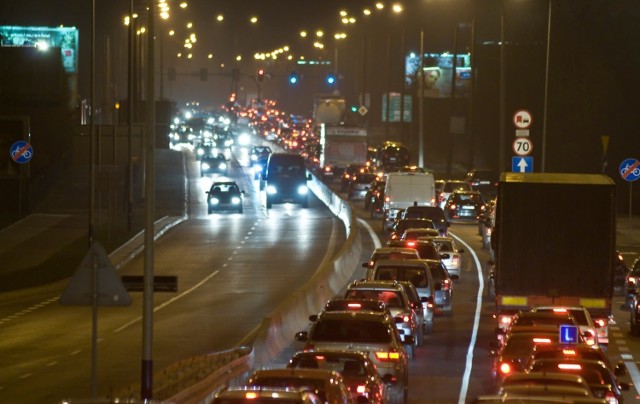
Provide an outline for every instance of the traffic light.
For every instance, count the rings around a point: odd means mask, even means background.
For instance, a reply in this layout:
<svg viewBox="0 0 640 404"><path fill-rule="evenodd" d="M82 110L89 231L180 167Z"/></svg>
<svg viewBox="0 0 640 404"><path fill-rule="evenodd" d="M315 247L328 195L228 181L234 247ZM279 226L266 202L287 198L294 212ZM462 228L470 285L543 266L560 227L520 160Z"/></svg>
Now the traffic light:
<svg viewBox="0 0 640 404"><path fill-rule="evenodd" d="M299 77L297 72L296 71L292 71L289 76L289 83L293 85L297 84L299 80Z"/></svg>
<svg viewBox="0 0 640 404"><path fill-rule="evenodd" d="M264 69L259 69L257 72L257 80L258 82L262 82L264 81L265 73Z"/></svg>
<svg viewBox="0 0 640 404"><path fill-rule="evenodd" d="M357 105L352 105L350 108L351 112L355 112L354 113L358 111L358 109Z"/></svg>
<svg viewBox="0 0 640 404"><path fill-rule="evenodd" d="M206 68L201 68L200 71L200 80L203 81L207 81L208 77L208 72Z"/></svg>
<svg viewBox="0 0 640 404"><path fill-rule="evenodd" d="M334 74L334 73L329 72L326 78L326 80L327 84L332 85L334 85L336 81L336 78Z"/></svg>

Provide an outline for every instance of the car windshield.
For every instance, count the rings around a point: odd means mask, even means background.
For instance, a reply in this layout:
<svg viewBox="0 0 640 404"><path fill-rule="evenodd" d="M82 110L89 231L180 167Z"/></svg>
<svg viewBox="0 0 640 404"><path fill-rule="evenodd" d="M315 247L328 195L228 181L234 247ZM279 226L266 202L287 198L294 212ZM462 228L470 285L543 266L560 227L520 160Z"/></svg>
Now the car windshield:
<svg viewBox="0 0 640 404"><path fill-rule="evenodd" d="M375 261L386 259L417 259L418 257L416 253L405 252L401 252L384 252L374 253L372 260Z"/></svg>
<svg viewBox="0 0 640 404"><path fill-rule="evenodd" d="M391 342L391 335L390 331L384 323L377 321L369 321L349 318L351 319L328 319L317 322L312 332L311 339L315 341L349 342L362 343L378 343L387 344Z"/></svg>
<svg viewBox="0 0 640 404"><path fill-rule="evenodd" d="M409 281L417 288L423 288L428 286L428 279L424 268L395 266L385 266L387 265L377 267L375 278L379 280L388 280Z"/></svg>
<svg viewBox="0 0 640 404"><path fill-rule="evenodd" d="M239 190L236 184L234 183L214 183L211 188L211 192L226 193L235 193L239 192Z"/></svg>
<svg viewBox="0 0 640 404"><path fill-rule="evenodd" d="M432 240L432 242L437 250L442 252L447 251L453 251L454 249L451 241L443 240Z"/></svg>

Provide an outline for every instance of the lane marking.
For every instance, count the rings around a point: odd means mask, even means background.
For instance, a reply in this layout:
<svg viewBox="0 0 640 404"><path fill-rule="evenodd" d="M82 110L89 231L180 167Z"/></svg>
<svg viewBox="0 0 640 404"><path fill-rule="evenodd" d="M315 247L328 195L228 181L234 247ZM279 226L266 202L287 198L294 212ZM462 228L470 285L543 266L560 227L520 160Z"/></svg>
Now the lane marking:
<svg viewBox="0 0 640 404"><path fill-rule="evenodd" d="M482 302L482 298L484 287L484 280L481 265L476 253L464 240L450 232L448 233L466 247L473 257L476 265L479 283L476 301L476 308L474 318L474 323L470 342L468 348L464 375L463 378L458 403L461 404L465 404L468 390L469 382L473 364L473 352L475 347L479 326Z"/></svg>
<svg viewBox="0 0 640 404"><path fill-rule="evenodd" d="M634 388L636 391L636 395L640 393L640 372L635 362L636 361L624 361L624 363L627 369L627 371L632 381Z"/></svg>
<svg viewBox="0 0 640 404"><path fill-rule="evenodd" d="M160 305L155 307L153 311L154 313L169 305L178 300L188 295L199 288L216 275L221 271L217 270L212 273L193 286L189 289L176 296L173 297ZM123 330L134 324L142 319L142 316L140 316L128 322L119 328L114 330L113 333L118 333Z"/></svg>
<svg viewBox="0 0 640 404"><path fill-rule="evenodd" d="M381 247L381 243L376 233L368 223L364 220L360 218L356 219L368 232L373 241L375 249L376 248L380 248Z"/></svg>

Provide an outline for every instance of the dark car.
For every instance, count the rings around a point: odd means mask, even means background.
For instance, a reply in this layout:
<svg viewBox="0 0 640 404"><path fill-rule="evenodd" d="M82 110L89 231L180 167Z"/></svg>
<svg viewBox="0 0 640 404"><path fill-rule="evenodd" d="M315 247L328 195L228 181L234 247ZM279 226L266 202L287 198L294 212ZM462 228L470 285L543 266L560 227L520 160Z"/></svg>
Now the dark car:
<svg viewBox="0 0 640 404"><path fill-rule="evenodd" d="M454 191L449 197L445 205L444 211L449 220L449 221L468 222L472 222L477 223L479 215L481 214L484 205L484 201L481 194L476 191Z"/></svg>
<svg viewBox="0 0 640 404"><path fill-rule="evenodd" d="M435 246L432 241L426 240L391 240L387 242L387 247L409 248L413 249L417 251L420 259L428 259L439 260L440 256Z"/></svg>
<svg viewBox="0 0 640 404"><path fill-rule="evenodd" d="M483 248L489 249L490 243L491 235L495 226L495 222L496 204L497 198L494 198L485 204L478 218L478 232L482 238Z"/></svg>
<svg viewBox="0 0 640 404"><path fill-rule="evenodd" d="M368 209L370 212L370 217L373 219L378 219L384 216L384 212L383 208L384 204L384 199L385 193L384 193L386 182L383 177L378 177L378 179L373 182L368 191L365 195L365 209Z"/></svg>
<svg viewBox="0 0 640 404"><path fill-rule="evenodd" d="M206 193L208 195L207 199L208 211L209 214L215 211L230 210L236 211L239 213L243 213L243 200L244 192L240 190L235 181L221 181L219 182L214 182L211 187Z"/></svg>
<svg viewBox="0 0 640 404"><path fill-rule="evenodd" d="M436 228L432 220L428 219L418 218L420 219L400 219L394 222L390 236L390 240L395 240L399 239L407 228L430 228L434 229Z"/></svg>
<svg viewBox="0 0 640 404"><path fill-rule="evenodd" d="M364 198L372 182L376 179L376 175L371 173L358 173L353 176L349 184L347 191L348 200L359 199Z"/></svg>
<svg viewBox="0 0 640 404"><path fill-rule="evenodd" d="M309 190L306 182L311 180L311 175L306 173L305 162L303 156L284 153L272 153L269 158L266 171L261 180L261 189L266 190L266 208L271 209L273 204L293 203L302 205L303 208L308 208L309 204L308 197Z"/></svg>
<svg viewBox="0 0 640 404"><path fill-rule="evenodd" d="M441 260L429 260L429 266L435 285L435 296L434 303L436 307L436 313L441 314L451 314L452 310L453 288L453 280L458 279L458 275L451 276Z"/></svg>
<svg viewBox="0 0 640 404"><path fill-rule="evenodd" d="M422 206L410 206L403 211L401 215L401 219L414 219L419 218L432 220L435 227L439 232L441 236L446 236L448 231L448 227L450 227L450 222L445 216L444 211L440 207Z"/></svg>
<svg viewBox="0 0 640 404"><path fill-rule="evenodd" d="M353 179L357 174L369 173L369 167L365 165L361 164L349 164L344 170L341 176L341 188L340 188L342 192L347 191L347 190Z"/></svg>
<svg viewBox="0 0 640 404"><path fill-rule="evenodd" d="M228 163L226 157L222 154L216 154L218 155L203 156L203 157L200 163L201 173L201 177L209 174L221 174L226 176L228 172Z"/></svg>
<svg viewBox="0 0 640 404"><path fill-rule="evenodd" d="M497 195L497 187L499 180L500 174L497 170L489 169L475 168L468 171L465 177L465 180L470 183L473 189L480 192L487 199L491 199Z"/></svg>

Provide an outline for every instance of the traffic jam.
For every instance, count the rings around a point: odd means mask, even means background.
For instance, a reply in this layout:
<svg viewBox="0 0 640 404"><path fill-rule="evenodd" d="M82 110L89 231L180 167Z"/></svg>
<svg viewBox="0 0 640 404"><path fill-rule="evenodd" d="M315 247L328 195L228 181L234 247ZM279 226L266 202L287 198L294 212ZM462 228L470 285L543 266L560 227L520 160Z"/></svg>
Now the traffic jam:
<svg viewBox="0 0 640 404"><path fill-rule="evenodd" d="M624 361L613 362L607 354L614 290L625 295L633 335L640 334L640 304L635 292L640 264L627 269L616 248L612 181L603 175L498 173L491 170L471 169L463 179L436 179L432 171L411 164L408 147L398 142L385 142L376 147L369 146L358 128L332 127L278 111L275 102L269 100L267 108L235 108L224 113L228 118L210 118L209 137L189 139L201 162L202 176L209 174L206 162L224 155L224 148L246 151L248 175L259 182L267 179L270 159L275 160L279 150L304 158L306 168L352 205L362 217L379 224L385 244L372 250L369 261L361 263L364 277L345 285L344 293L327 302L322 311L309 317L309 327L294 335L295 353L284 367L254 370L241 385L228 385L218 392L215 402L226 403L246 399L274 399L283 389L294 390L299 402L359 403L409 402L409 374L412 361L426 360L418 354L440 318L453 316L455 290L463 278L463 262L470 259L465 243L451 232L453 224L477 228L477 234L490 258L486 280L487 298L494 303L495 338L486 349L491 360L490 383L487 394L473 398L478 402L537 402L537 397L544 401L623 403L625 393L634 388ZM214 181L209 196L209 213L220 209L241 213L243 194L235 183ZM529 214L533 203L547 212L558 212L570 231L592 233L579 248L551 250L571 236L552 224L561 218L552 213L539 218ZM352 143L350 156L335 154L337 140ZM235 193L221 205L220 187ZM588 213L594 220L586 226L582 218ZM583 201L582 206L574 206L576 196ZM613 275L623 265L623 277ZM216 167L225 176L223 163Z"/></svg>

